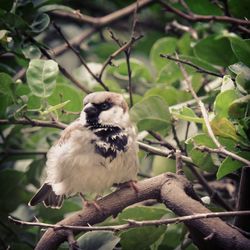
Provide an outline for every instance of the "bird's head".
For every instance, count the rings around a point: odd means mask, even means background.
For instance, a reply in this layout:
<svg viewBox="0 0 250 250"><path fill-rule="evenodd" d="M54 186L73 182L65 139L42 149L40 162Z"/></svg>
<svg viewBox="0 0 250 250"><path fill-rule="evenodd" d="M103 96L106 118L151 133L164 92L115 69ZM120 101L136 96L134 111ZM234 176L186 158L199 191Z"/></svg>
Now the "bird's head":
<svg viewBox="0 0 250 250"><path fill-rule="evenodd" d="M117 93L109 92L96 92L88 95L84 98L83 102L84 106L83 110L81 114L81 120L87 125L92 125L99 124L103 126L114 126L127 127L130 122L128 111L128 106L122 95Z"/></svg>

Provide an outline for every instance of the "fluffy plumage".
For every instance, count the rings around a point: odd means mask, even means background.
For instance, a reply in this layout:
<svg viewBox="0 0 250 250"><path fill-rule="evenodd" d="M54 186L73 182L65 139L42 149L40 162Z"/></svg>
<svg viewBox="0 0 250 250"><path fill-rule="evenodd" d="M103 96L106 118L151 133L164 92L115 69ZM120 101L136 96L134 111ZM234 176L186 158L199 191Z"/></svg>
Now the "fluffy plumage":
<svg viewBox="0 0 250 250"><path fill-rule="evenodd" d="M136 137L135 129L131 124L128 113L128 107L122 95L110 92L98 92L87 95L84 99L84 107L79 119L70 124L62 133L60 138L56 144L49 150L47 155L46 170L47 177L44 184L30 201L29 205L33 206L43 201L44 205L53 208L60 208L63 202L64 197L72 196L78 193L101 193L108 188L115 184L123 183L132 180L136 180L138 165Z"/></svg>

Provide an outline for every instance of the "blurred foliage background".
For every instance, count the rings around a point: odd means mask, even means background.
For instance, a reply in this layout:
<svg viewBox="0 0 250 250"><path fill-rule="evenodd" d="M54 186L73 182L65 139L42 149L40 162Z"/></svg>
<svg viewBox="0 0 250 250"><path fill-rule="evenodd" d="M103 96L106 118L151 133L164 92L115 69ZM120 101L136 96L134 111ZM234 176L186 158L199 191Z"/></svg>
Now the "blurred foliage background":
<svg viewBox="0 0 250 250"><path fill-rule="evenodd" d="M173 59L178 52L179 59L191 64L183 64L189 76L194 90L206 105L214 132L222 146L245 159L250 161L250 118L249 113L250 87L250 55L249 24L245 23L250 16L249 0L221 0L189 0L181 1L155 1L138 10L135 33L143 35L131 48L130 58L133 106L130 111L139 132L139 139L154 146L165 149L165 145L158 145L150 131L156 132L175 148L179 148L183 154L191 158L194 165L184 164L186 174L201 197L209 195L212 200L208 207L214 211L227 210L237 205L237 192L241 177L241 169L245 164L226 155L199 150L199 145L212 149L217 147L207 133L200 110L192 95L187 90L184 77L179 67ZM42 222L55 223L69 214L82 208L81 200L76 197L66 201L62 209L58 210L47 209L42 206L28 207L27 203L40 184L40 179L46 160L46 152L59 136L61 123L67 124L77 118L82 108L82 99L86 94L86 90L97 91L103 90L102 86L91 76L79 59L79 54L94 74L100 73L103 63L119 48L112 34L123 44L130 41L134 17L132 10L129 15L100 26L80 19L81 13L94 17L101 17L117 11L133 3L133 1L111 1L105 0L83 1L39 0L2 0L0 6L0 162L0 249L32 249L42 234L41 229L34 227L20 227L10 223L7 218L9 214L23 220L32 221L36 217ZM178 249L184 243L183 249L196 249L187 236L187 229L181 224L177 225L132 229L116 234L109 232L87 232L77 239L81 249L150 249ZM123 93L129 103L128 81L129 81L126 55L122 51L106 68L101 80L112 91ZM173 216L172 212L159 203L152 206L139 206L127 208L116 219L109 218L103 224L116 225L126 219L144 220L165 218ZM154 176L167 171L175 171L175 162L173 154L168 158L140 151L141 176ZM60 33L55 28L54 23L58 26L68 41L73 41L78 55L66 46L62 46L65 41ZM171 8L176 9L194 18L193 20L176 14ZM203 20L195 17L212 15L220 18ZM197 176L202 176L211 189L207 190ZM224 205L216 195L212 196L212 191L216 191L226 201ZM237 21L222 21L223 17L228 17ZM170 55L170 60L159 55ZM37 119L43 126L36 126ZM67 243L60 248L68 248Z"/></svg>

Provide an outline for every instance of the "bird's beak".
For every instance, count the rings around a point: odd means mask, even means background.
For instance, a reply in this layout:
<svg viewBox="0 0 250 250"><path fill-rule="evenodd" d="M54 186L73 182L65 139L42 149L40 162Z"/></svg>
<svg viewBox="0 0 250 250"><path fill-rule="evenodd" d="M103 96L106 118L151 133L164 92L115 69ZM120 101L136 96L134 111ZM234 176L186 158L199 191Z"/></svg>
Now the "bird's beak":
<svg viewBox="0 0 250 250"><path fill-rule="evenodd" d="M97 108L90 104L91 105L88 104L84 109L84 111L87 115L91 117L96 116L96 115L98 112Z"/></svg>

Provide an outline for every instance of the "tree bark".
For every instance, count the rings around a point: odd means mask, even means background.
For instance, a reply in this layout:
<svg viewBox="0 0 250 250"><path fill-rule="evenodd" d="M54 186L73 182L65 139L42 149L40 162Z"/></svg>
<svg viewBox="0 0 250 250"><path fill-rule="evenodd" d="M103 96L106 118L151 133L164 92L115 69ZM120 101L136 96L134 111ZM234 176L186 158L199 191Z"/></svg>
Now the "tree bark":
<svg viewBox="0 0 250 250"><path fill-rule="evenodd" d="M171 173L167 173L148 179L140 181L136 184L139 190L138 194L131 188L125 187L110 194L98 201L98 205L102 208L102 212L98 211L93 205L89 206L69 217L57 223L61 225L65 224L70 225L81 226L92 225L101 222L111 215L115 216L125 208L135 203L150 199L156 199L163 203L175 213L180 216L185 215L191 215L197 213L206 213L210 211L202 205L193 191L190 183L183 176L179 176ZM250 241L234 229L229 226L219 218L211 218L207 219L193 220L186 223L187 227L189 228L194 242L200 249L210 249L214 246L214 249L232 249L236 250L241 249L250 249ZM58 230L48 229L44 234L36 246L36 250L55 249L63 242L67 240L68 230L62 229ZM72 230L75 235L79 234L80 230Z"/></svg>

